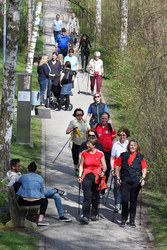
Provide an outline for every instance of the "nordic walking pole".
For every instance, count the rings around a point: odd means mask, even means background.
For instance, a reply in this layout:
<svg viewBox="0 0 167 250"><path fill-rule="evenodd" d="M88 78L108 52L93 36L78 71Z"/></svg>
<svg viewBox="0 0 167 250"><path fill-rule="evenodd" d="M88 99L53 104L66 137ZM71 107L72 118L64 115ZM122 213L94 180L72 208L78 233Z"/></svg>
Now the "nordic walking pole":
<svg viewBox="0 0 167 250"><path fill-rule="evenodd" d="M106 195L105 206L107 204L108 196L109 198L109 193L111 189L114 176L112 175L109 189L108 190L107 197Z"/></svg>
<svg viewBox="0 0 167 250"><path fill-rule="evenodd" d="M90 77L88 72L87 86L87 94L88 96L88 91L89 83L89 79Z"/></svg>
<svg viewBox="0 0 167 250"><path fill-rule="evenodd" d="M79 184L79 190L78 203L78 215L80 215L80 193L81 187L81 183L77 183Z"/></svg>
<svg viewBox="0 0 167 250"><path fill-rule="evenodd" d="M100 188L100 195L101 193L101 182L102 178L103 177L99 176L99 180ZM99 201L98 212L98 221L99 219L99 213L100 207L100 203Z"/></svg>
<svg viewBox="0 0 167 250"><path fill-rule="evenodd" d="M67 144L72 138L74 133L75 133L75 129L71 134L70 138L68 139L58 154L52 163L54 163L57 159Z"/></svg>
<svg viewBox="0 0 167 250"><path fill-rule="evenodd" d="M140 192L141 192L140 197L140 208L139 221L139 225L141 225L141 215L142 201L142 186Z"/></svg>
<svg viewBox="0 0 167 250"><path fill-rule="evenodd" d="M115 220L115 214L119 212L114 209L112 221L113 223ZM116 196L116 201L115 201L117 205L118 196L119 190L121 188L118 188Z"/></svg>

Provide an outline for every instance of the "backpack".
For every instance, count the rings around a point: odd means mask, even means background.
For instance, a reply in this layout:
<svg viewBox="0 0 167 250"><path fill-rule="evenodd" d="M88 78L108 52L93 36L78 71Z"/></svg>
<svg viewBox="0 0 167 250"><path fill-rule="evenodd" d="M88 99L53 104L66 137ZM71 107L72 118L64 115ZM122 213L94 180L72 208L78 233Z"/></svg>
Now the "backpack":
<svg viewBox="0 0 167 250"><path fill-rule="evenodd" d="M63 36L60 36L58 39L58 46L62 51L66 49L68 46L68 39L67 35Z"/></svg>
<svg viewBox="0 0 167 250"><path fill-rule="evenodd" d="M65 84L71 83L72 81L72 77L73 75L71 70L65 69L65 72L63 72L64 74L63 78L61 82L62 85Z"/></svg>

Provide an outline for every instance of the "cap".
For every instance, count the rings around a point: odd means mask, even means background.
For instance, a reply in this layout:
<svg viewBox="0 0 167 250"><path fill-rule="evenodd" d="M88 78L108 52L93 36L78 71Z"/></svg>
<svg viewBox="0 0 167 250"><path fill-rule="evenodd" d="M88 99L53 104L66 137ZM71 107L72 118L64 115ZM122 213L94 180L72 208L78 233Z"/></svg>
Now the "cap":
<svg viewBox="0 0 167 250"><path fill-rule="evenodd" d="M96 56L100 57L101 53L99 51L95 51L94 54L94 56Z"/></svg>

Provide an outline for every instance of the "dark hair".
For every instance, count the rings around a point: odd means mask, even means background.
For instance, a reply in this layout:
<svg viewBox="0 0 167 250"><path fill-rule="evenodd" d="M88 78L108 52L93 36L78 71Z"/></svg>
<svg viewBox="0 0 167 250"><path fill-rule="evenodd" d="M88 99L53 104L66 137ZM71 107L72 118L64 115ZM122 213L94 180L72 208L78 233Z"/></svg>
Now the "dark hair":
<svg viewBox="0 0 167 250"><path fill-rule="evenodd" d="M136 140L138 139L130 139L130 140L127 146L127 152L130 152L130 143L133 142L137 143L137 153L140 153L140 145L138 141Z"/></svg>
<svg viewBox="0 0 167 250"><path fill-rule="evenodd" d="M108 112L103 112L100 116L101 119L102 115L106 114L108 117L109 120L110 116Z"/></svg>
<svg viewBox="0 0 167 250"><path fill-rule="evenodd" d="M71 63L68 61L65 62L65 67L68 68L72 69L71 68Z"/></svg>
<svg viewBox="0 0 167 250"><path fill-rule="evenodd" d="M117 135L120 136L120 133L123 132L125 133L128 138L130 136L130 132L128 128L124 126L122 126L122 128L121 126L117 132Z"/></svg>
<svg viewBox="0 0 167 250"><path fill-rule="evenodd" d="M30 172L35 172L37 168L37 166L35 162L31 162L28 166L29 173Z"/></svg>
<svg viewBox="0 0 167 250"><path fill-rule="evenodd" d="M18 158L14 159L13 158L10 162L10 164L11 170L14 165L14 167L18 164L16 163L20 163L20 159Z"/></svg>
<svg viewBox="0 0 167 250"><path fill-rule="evenodd" d="M84 115L84 111L80 108L78 108L74 110L73 116L76 117L76 113L79 111L83 112L82 113L82 115Z"/></svg>
<svg viewBox="0 0 167 250"><path fill-rule="evenodd" d="M95 134L96 138L98 138L98 134L96 130L92 128L88 131L88 138L89 136L89 132L93 132Z"/></svg>
<svg viewBox="0 0 167 250"><path fill-rule="evenodd" d="M83 41L83 37L85 36L86 37L86 41L90 40L89 39L88 35L84 33L81 37L81 41Z"/></svg>
<svg viewBox="0 0 167 250"><path fill-rule="evenodd" d="M60 18L60 14L57 14L56 17L59 16Z"/></svg>
<svg viewBox="0 0 167 250"><path fill-rule="evenodd" d="M52 55L53 56L54 55L58 56L58 53L57 52L53 52Z"/></svg>
<svg viewBox="0 0 167 250"><path fill-rule="evenodd" d="M70 52L74 53L74 49L72 48L69 49L69 54Z"/></svg>
<svg viewBox="0 0 167 250"><path fill-rule="evenodd" d="M88 143L89 141L92 145L96 147L98 143L98 139L96 138L88 138L87 141Z"/></svg>
<svg viewBox="0 0 167 250"><path fill-rule="evenodd" d="M64 28L62 28L61 32L66 32L66 29Z"/></svg>

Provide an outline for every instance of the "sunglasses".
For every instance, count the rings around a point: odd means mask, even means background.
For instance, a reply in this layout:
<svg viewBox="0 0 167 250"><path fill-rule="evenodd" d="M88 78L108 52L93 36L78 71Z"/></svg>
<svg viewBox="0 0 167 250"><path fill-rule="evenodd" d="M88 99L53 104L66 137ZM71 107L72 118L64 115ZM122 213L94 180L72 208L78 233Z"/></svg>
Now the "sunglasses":
<svg viewBox="0 0 167 250"><path fill-rule="evenodd" d="M76 116L78 117L79 116L83 116L83 114L77 114Z"/></svg>
<svg viewBox="0 0 167 250"><path fill-rule="evenodd" d="M127 135L125 134L121 134L119 135L120 137L123 136L123 137Z"/></svg>
<svg viewBox="0 0 167 250"><path fill-rule="evenodd" d="M101 96L96 96L93 98L99 98Z"/></svg>

